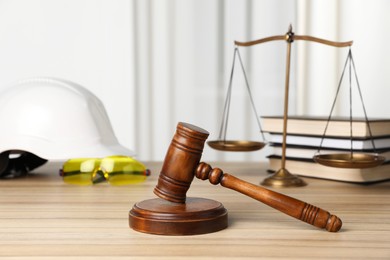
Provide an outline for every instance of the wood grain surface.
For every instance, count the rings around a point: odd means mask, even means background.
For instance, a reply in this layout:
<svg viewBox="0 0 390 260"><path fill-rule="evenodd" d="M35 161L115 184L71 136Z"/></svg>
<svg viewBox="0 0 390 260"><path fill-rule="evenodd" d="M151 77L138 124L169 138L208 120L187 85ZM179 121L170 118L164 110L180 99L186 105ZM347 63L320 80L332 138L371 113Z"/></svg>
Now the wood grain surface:
<svg viewBox="0 0 390 260"><path fill-rule="evenodd" d="M228 259L260 258L299 259L329 258L336 259L390 259L390 182L381 183L368 186L306 178L307 187L277 189L277 191L326 209L339 216L343 222L343 228L337 233L332 233L321 230L285 215L253 199L219 185L215 186L207 182L195 179L186 195L193 197L209 198L221 202L228 211L228 228L214 233L191 236L167 236L144 234L130 229L128 225L128 214L133 205L140 201L156 197L153 193L162 164L158 162L144 163L152 170L152 174L146 182L136 185L117 187L104 183L93 186L81 187L63 183L58 173L59 165L54 163L46 166L42 171L21 179L0 180L0 259L127 259ZM227 163L209 162L215 166L250 183L259 184L266 176L266 163Z"/></svg>

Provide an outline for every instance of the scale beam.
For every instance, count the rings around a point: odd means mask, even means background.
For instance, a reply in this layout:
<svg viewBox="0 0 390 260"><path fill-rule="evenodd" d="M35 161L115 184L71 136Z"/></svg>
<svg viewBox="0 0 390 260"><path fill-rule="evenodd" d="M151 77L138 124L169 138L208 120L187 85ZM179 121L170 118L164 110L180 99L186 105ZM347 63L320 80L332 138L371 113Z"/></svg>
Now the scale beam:
<svg viewBox="0 0 390 260"><path fill-rule="evenodd" d="M352 46L353 42L354 41L340 42L331 41L315 37L306 35L293 35L292 39L293 41L298 40L310 41L327 45L335 47L347 47ZM260 39L252 41L246 42L235 41L234 43L238 46L247 47L255 45L272 41L287 40L288 38L284 35L281 35L277 36L273 36Z"/></svg>
<svg viewBox="0 0 390 260"><path fill-rule="evenodd" d="M348 47L352 46L353 42L354 41L341 42L331 41L324 39L306 35L296 35L292 32L292 28L290 27L288 32L286 33L288 34L282 35L272 36L256 40L245 42L236 41L234 42L236 46L248 47L251 46L268 42L273 41L286 40L284 41L292 42L296 40L310 41L318 43L335 47Z"/></svg>

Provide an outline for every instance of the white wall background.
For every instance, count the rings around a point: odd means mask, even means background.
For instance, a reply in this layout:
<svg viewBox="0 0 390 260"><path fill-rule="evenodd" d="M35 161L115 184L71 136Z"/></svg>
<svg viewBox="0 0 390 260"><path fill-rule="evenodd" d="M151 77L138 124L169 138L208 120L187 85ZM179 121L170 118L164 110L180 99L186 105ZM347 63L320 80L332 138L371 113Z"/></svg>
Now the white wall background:
<svg viewBox="0 0 390 260"><path fill-rule="evenodd" d="M390 56L387 46L390 40L390 1L346 0L291 1L277 0L242 1L234 0L117 0L1 0L0 5L0 89L22 78L38 76L49 76L67 79L79 83L94 92L104 103L120 143L136 151L140 160L163 160L178 121L185 121L207 129L211 134L209 140L217 138L232 60L234 40L247 41L274 35L285 34L291 22L296 34L309 35L336 41L354 40L352 49L368 115L372 117L390 117L390 105L388 101L390 94ZM311 43L295 42L293 46L293 57L290 93L290 114L328 115L348 49L339 49ZM273 42L249 48L240 48L246 67L259 115L282 114L283 105L286 44L282 42ZM244 85L242 75L237 71L228 136L232 139L261 139ZM205 160L265 160L266 150L258 152L229 154L215 151L206 146L204 153ZM341 105L336 113L344 113Z"/></svg>

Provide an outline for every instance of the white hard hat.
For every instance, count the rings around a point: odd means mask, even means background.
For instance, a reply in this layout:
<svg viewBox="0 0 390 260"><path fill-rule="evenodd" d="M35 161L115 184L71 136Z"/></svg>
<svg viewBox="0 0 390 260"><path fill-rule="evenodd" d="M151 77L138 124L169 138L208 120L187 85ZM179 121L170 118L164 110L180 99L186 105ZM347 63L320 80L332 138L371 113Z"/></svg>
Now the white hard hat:
<svg viewBox="0 0 390 260"><path fill-rule="evenodd" d="M103 104L94 94L81 86L71 82L52 78L33 78L18 82L0 93L0 121L2 125L0 129L0 152L15 150L27 151L47 160L61 160L82 157L103 157L111 155L122 155L133 156L134 152L120 145L114 133Z"/></svg>

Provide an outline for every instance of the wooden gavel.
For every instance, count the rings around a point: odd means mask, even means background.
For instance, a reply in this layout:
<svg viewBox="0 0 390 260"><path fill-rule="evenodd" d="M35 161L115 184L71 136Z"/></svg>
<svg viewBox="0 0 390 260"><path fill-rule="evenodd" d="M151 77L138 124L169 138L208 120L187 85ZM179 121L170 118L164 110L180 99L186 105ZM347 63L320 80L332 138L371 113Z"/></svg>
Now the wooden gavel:
<svg viewBox="0 0 390 260"><path fill-rule="evenodd" d="M286 214L320 228L324 228L331 232L337 232L342 226L341 220L337 217L324 210L299 200L244 181L224 172L218 168L212 169L210 165L200 162L205 141L210 133L193 125L181 122L177 126L177 130L169 147L154 192L159 198L145 200L135 204L129 213L129 227L141 232L164 235L188 235L201 234L219 231L227 227L227 211L220 202L202 198L187 198L186 194L195 176L200 179L204 180L208 179L214 185L220 184L224 187L232 189L268 205Z"/></svg>
<svg viewBox="0 0 390 260"><path fill-rule="evenodd" d="M342 221L336 216L329 213L329 212L299 200L265 188L244 181L229 174L225 173L219 168L212 169L211 166L205 163L199 163L203 151L204 143L210 133L193 125L181 122L177 126L177 130L170 145L164 161L157 185L154 190L154 193L161 198L172 202L181 203L185 203L186 199L186 193L189 188L194 177L204 180L208 179L214 185L221 184L221 186L232 189L248 196L297 219L301 220L319 228L324 228L328 231L333 232L339 231L342 225Z"/></svg>

